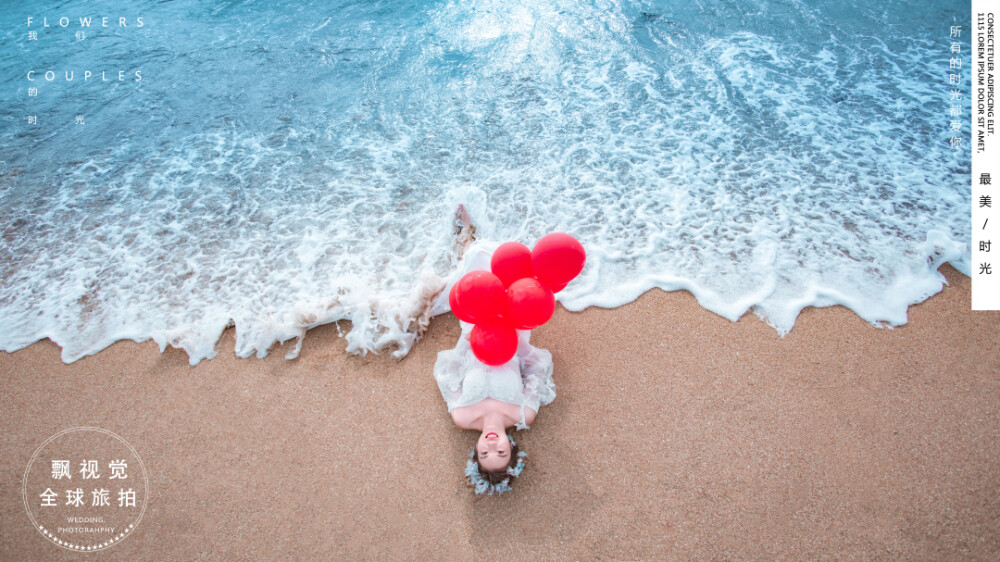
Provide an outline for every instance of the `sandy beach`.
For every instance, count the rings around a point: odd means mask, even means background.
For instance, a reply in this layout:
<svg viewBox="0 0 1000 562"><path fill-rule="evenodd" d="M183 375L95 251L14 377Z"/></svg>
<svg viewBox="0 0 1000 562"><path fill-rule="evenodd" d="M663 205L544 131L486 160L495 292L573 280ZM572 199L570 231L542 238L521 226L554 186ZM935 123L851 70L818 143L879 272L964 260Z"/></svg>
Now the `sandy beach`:
<svg viewBox="0 0 1000 562"><path fill-rule="evenodd" d="M532 344L552 351L558 395L528 430L514 433L528 457L523 476L503 496L474 496L461 472L476 434L453 426L431 372L438 351L453 347L461 329L452 314L434 317L428 333L402 362L385 355L349 355L333 324L310 331L298 360L284 360L286 349L276 348L264 359L234 357L234 331L225 332L217 357L190 368L186 354L174 348L161 353L155 343L122 342L70 365L61 363L59 347L47 339L14 354L0 354L2 428L0 554L3 560L114 559L355 559L754 560L858 559L871 560L995 560L1000 558L1000 312L970 312L970 280L945 266L950 287L910 310L908 324L894 329L875 329L845 308L806 309L784 339L752 313L733 323L700 308L690 293L653 291L619 309L558 310L550 322L532 334ZM151 491L147 511L131 537L97 554L72 553L54 546L33 529L21 498L21 478L36 447L58 431L75 426L96 426L119 434L137 449L148 471Z"/></svg>

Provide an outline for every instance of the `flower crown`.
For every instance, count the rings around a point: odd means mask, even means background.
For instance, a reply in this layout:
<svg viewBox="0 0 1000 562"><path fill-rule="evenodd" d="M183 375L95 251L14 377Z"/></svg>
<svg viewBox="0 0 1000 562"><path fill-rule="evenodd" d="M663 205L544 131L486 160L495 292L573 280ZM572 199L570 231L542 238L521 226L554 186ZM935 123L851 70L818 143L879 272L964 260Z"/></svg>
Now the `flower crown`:
<svg viewBox="0 0 1000 562"><path fill-rule="evenodd" d="M482 494L487 492L492 496L494 493L501 494L512 489L509 485L510 477L515 477L519 476L524 467L524 458L528 455L524 450L517 453L518 459L515 467L508 467L506 471L509 476L499 483L492 484L481 475L478 464L475 460L475 446L469 455L465 469L465 473L475 485L475 494ZM516 443L511 435L506 434L513 447Z"/></svg>

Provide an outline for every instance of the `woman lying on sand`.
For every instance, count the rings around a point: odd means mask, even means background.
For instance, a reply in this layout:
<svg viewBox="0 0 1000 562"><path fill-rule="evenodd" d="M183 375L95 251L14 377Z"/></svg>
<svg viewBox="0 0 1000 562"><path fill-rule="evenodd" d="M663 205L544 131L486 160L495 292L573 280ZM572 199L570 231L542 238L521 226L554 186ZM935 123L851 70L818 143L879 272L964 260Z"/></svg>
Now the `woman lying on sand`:
<svg viewBox="0 0 1000 562"><path fill-rule="evenodd" d="M527 453L519 450L512 436L506 433L506 428L527 429L535 419L540 406L551 403L555 397L555 385L552 378L553 366L550 352L529 345L530 330L518 330L518 347L515 356L504 365L488 366L475 357L468 339L474 325L462 321L462 334L455 348L439 352L433 373L457 427L481 432L467 462L465 472L478 494L510 491L510 481L521 473ZM490 259L495 248L480 242L466 246L462 275L470 271L490 269ZM467 226L469 217L460 208L460 217Z"/></svg>

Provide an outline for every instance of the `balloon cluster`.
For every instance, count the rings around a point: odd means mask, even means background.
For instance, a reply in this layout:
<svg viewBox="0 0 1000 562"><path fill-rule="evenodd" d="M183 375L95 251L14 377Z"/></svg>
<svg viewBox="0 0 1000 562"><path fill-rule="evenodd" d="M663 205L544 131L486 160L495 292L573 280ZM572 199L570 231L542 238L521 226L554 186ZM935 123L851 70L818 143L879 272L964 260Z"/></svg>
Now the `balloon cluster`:
<svg viewBox="0 0 1000 562"><path fill-rule="evenodd" d="M552 233L541 238L532 250L518 242L507 242L498 246L491 259L491 271L478 270L467 273L451 288L449 301L452 312L461 320L475 325L470 335L471 348L476 357L485 364L495 366L504 364L515 355L518 344L517 329L530 330L543 324L551 318L555 308L554 294L562 289L583 270L586 254L579 241L566 233Z"/></svg>

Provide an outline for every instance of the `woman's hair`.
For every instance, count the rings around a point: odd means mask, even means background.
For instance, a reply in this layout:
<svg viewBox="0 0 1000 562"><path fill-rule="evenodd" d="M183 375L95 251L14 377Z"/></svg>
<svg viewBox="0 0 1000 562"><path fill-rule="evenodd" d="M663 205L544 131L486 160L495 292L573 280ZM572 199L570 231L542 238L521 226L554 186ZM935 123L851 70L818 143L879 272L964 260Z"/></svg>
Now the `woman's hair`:
<svg viewBox="0 0 1000 562"><path fill-rule="evenodd" d="M477 494L489 493L491 495L495 493L499 494L511 490L510 482L520 474L524 467L524 459L527 455L525 451L520 451L516 443L511 435L506 434L512 446L508 465L503 469L496 471L486 471L480 467L478 453L478 446L474 446L469 455L469 459L467 463L465 473L469 478L471 484L475 486Z"/></svg>

